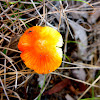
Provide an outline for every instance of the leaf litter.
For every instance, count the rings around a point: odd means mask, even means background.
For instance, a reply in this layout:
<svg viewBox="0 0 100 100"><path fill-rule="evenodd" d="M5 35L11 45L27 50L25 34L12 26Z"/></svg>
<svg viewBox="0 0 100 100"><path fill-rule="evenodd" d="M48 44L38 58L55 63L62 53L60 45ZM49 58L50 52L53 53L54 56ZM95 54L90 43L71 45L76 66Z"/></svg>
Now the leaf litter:
<svg viewBox="0 0 100 100"><path fill-rule="evenodd" d="M99 67L100 65L100 13L99 15L100 8L100 4L99 0L90 1L92 0L86 1L89 2L92 6L93 4L94 9L89 5L85 3L77 1L49 1L45 0L43 1L39 1L35 0L35 2L32 0L29 2L25 0L26 1L20 1L20 0L17 2L9 0L10 1L1 0L0 3L0 8L1 6L0 13L0 78L0 96L1 100L7 99L8 100L31 100L35 99L38 95L41 97L41 100L60 100L58 99L67 100L74 100L84 98L84 99L89 98L99 98L100 96L100 77L99 79L100 71ZM71 62L67 63L64 63L64 66L60 66L62 69L58 69L54 72L55 74L52 73L46 77L45 84L44 88L43 86L44 80L44 75L40 75L36 74L33 70L28 69L24 64L20 57L20 52L17 47L18 42L20 37L27 28L38 25L39 25L43 26L47 25L52 27L56 29L62 34L64 41L64 47L66 47L66 49L62 48L65 53L65 55L69 58ZM68 41L77 41L70 43L65 43ZM66 62L69 60L65 57L64 62ZM43 87L43 92L39 95L42 88ZM79 69L71 69L70 68L74 67L73 68L75 67ZM67 78L64 78L63 75L68 76ZM69 69L63 69L68 67ZM86 67L91 68L89 69L85 68ZM80 82L76 82L75 80L79 81ZM86 26L84 27L85 22ZM6 53L3 51L6 50ZM74 63L77 62L77 65ZM81 66L80 66L80 62L81 62ZM80 68L82 67L86 69ZM90 29L88 27L89 25ZM79 80L84 80L82 81Z"/></svg>

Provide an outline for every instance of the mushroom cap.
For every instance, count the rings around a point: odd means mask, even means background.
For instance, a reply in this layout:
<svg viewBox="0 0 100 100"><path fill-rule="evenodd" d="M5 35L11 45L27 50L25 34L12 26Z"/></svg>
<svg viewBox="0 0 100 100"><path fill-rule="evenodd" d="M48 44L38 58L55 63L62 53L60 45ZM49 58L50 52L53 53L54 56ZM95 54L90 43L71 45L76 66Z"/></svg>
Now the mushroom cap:
<svg viewBox="0 0 100 100"><path fill-rule="evenodd" d="M39 74L46 74L56 70L61 64L62 60L62 49L59 47L62 47L63 43L63 40L61 34L56 30L52 28L47 26L43 27L39 26L34 26L26 30L24 34L21 37L19 41L18 46L19 50L22 51L21 55L20 55L22 59L27 67L33 70Z"/></svg>

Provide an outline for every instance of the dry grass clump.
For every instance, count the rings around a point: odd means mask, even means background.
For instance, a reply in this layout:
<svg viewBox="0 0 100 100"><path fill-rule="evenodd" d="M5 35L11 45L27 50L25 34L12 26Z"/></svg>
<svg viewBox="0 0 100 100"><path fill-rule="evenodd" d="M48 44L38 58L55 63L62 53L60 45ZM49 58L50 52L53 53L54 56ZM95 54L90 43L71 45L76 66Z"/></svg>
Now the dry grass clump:
<svg viewBox="0 0 100 100"><path fill-rule="evenodd" d="M63 99L63 100L68 98L67 94L71 96L72 98L80 100L82 97L85 98L98 98L94 100L97 100L100 96L100 1L98 0L91 1L91 0L87 1L90 5L86 3L81 2L77 1L62 1L38 0L32 1L34 0L26 1L28 0L20 1L22 0L15 1L11 0L5 1L7 0L1 0L0 3L0 84L0 96L1 100L24 100L43 99L56 100ZM41 87L39 87L39 82L43 80L38 80L39 77L40 79L40 75L36 74L33 70L28 69L24 64L20 57L20 53L22 53L18 50L17 46L19 39L24 32L28 28L36 25L43 26L48 26L53 27L53 28L58 30L62 35L64 40L63 51L64 56L63 57L63 61L61 67L56 70L56 72L53 72L44 77L44 85ZM73 88L76 89L80 89L78 86L74 87L77 84L76 81L85 84L86 89L83 91L78 91L76 95L75 93L77 90L72 93L72 88L71 90L70 88L68 92L68 86L62 88L62 92L51 94L49 97L45 92L52 88L55 85L60 82L65 78L69 79L71 83ZM43 91L45 95L42 95Z"/></svg>

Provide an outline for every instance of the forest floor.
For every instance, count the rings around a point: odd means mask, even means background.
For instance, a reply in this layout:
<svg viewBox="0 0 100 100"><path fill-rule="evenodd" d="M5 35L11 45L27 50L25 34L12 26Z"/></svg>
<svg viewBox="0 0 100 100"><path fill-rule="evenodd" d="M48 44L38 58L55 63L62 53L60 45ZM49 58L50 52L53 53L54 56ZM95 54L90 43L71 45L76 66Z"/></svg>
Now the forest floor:
<svg viewBox="0 0 100 100"><path fill-rule="evenodd" d="M3 100L100 100L100 0L43 0L0 0L0 99ZM25 31L25 30L33 26L49 26L57 30L62 34L64 44L62 48L63 52L62 64L58 69L50 73L45 75L36 73L32 70L26 67L24 63L20 57L20 53L21 53L18 49L17 45L20 38Z"/></svg>

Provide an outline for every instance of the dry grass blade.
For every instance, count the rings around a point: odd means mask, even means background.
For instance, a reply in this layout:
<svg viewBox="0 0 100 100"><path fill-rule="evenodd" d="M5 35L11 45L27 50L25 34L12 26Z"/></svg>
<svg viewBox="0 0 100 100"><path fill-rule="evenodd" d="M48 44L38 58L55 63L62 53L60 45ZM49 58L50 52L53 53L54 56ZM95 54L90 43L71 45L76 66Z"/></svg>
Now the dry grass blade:
<svg viewBox="0 0 100 100"><path fill-rule="evenodd" d="M22 52L20 51L9 48L5 47L0 47L0 49L5 49L9 50L20 53Z"/></svg>
<svg viewBox="0 0 100 100"><path fill-rule="evenodd" d="M0 78L0 82L4 91L5 94L7 98L7 100L10 100L8 96L5 88L1 79L1 76Z"/></svg>
<svg viewBox="0 0 100 100"><path fill-rule="evenodd" d="M17 88L17 79L18 75L17 70L13 63L11 62L13 62L12 59L5 55L4 53L0 52L11 64L16 72L16 79L15 84L15 88Z"/></svg>

